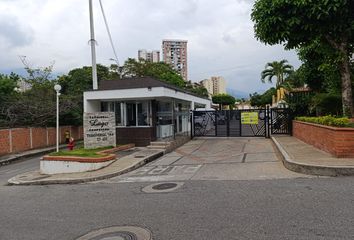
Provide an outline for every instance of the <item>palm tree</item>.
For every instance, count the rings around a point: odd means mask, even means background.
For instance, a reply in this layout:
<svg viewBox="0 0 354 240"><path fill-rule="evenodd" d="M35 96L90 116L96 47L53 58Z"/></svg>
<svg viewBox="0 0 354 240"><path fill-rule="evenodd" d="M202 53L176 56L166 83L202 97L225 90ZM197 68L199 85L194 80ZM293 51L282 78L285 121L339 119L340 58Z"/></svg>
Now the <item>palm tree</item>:
<svg viewBox="0 0 354 240"><path fill-rule="evenodd" d="M276 87L278 87L282 84L284 83L285 77L287 75L288 75L293 72L293 66L289 65L287 60L281 60L280 62L274 61L270 63L266 63L265 70L262 71L261 76L261 81L264 83L267 79L268 81L268 82L272 83L272 78L275 77L277 78Z"/></svg>

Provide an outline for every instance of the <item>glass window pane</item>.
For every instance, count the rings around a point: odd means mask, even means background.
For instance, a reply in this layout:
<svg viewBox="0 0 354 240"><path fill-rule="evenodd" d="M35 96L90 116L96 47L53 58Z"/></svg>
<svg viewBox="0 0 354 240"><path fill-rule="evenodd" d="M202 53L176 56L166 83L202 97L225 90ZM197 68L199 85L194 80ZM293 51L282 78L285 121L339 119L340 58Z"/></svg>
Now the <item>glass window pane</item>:
<svg viewBox="0 0 354 240"><path fill-rule="evenodd" d="M134 103L128 103L126 104L127 114L127 126L136 126L136 104Z"/></svg>
<svg viewBox="0 0 354 240"><path fill-rule="evenodd" d="M101 112L108 112L108 102L101 102Z"/></svg>
<svg viewBox="0 0 354 240"><path fill-rule="evenodd" d="M138 109L137 114L138 112L138 125L141 126L145 126L149 125L148 122L148 102L144 102L142 103L138 103L137 105Z"/></svg>
<svg viewBox="0 0 354 240"><path fill-rule="evenodd" d="M119 126L117 125L122 125L122 121L121 116L122 116L121 111L122 111L121 107L121 103L119 102L115 102L115 115L116 125Z"/></svg>

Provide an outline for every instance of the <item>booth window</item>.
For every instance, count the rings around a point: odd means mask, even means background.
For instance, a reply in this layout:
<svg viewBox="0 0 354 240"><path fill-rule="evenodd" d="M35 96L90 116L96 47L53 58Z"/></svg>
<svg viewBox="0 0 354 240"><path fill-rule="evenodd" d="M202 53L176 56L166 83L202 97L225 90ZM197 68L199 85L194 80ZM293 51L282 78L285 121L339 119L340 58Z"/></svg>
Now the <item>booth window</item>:
<svg viewBox="0 0 354 240"><path fill-rule="evenodd" d="M123 125L123 113L122 102L115 102L111 101L109 102L101 102L101 111L104 112L114 112L115 114L115 116L116 126L120 126Z"/></svg>
<svg viewBox="0 0 354 240"><path fill-rule="evenodd" d="M128 103L126 104L127 108L127 126L149 126L149 102L147 101L143 102L135 103Z"/></svg>

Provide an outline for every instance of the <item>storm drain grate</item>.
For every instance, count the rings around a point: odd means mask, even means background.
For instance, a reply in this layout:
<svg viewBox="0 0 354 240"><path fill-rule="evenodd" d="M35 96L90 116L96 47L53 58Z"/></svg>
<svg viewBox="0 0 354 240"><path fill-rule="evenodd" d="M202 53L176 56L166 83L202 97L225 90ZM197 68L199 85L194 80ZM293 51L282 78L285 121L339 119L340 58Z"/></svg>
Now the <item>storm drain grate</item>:
<svg viewBox="0 0 354 240"><path fill-rule="evenodd" d="M161 184L155 185L151 188L153 189L156 190L165 190L173 188L174 188L178 185L175 183L163 183Z"/></svg>
<svg viewBox="0 0 354 240"><path fill-rule="evenodd" d="M84 235L77 239L78 240L151 240L152 238L150 231L146 229L140 227L130 226L124 226L120 227L111 227L95 230Z"/></svg>

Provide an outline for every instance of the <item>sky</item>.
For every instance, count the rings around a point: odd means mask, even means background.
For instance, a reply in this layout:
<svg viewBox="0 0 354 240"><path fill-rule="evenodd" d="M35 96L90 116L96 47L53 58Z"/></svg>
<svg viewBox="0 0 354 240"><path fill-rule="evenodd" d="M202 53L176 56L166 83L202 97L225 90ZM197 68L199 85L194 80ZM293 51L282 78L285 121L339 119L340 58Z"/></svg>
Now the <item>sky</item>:
<svg viewBox="0 0 354 240"><path fill-rule="evenodd" d="M253 25L250 16L254 0L128 0L102 0L109 26L120 63L124 62L127 58L136 58L139 49L156 50L161 50L162 39L179 39L188 40L188 78L195 82L214 76L221 76L225 78L228 88L249 93L268 89L273 85L260 83L260 74L267 62L276 61L287 59L296 69L300 64L295 51L285 51L282 45L268 46L256 40L254 36ZM58 74L65 74L71 69L91 64L91 54L88 42L90 38L89 13L89 0L0 0L0 73L17 72L24 68L19 56L26 56L26 61L33 67L45 67L54 62L54 72ZM113 63L110 59L114 57L104 23L98 0L93 0L97 62L108 66Z"/></svg>

